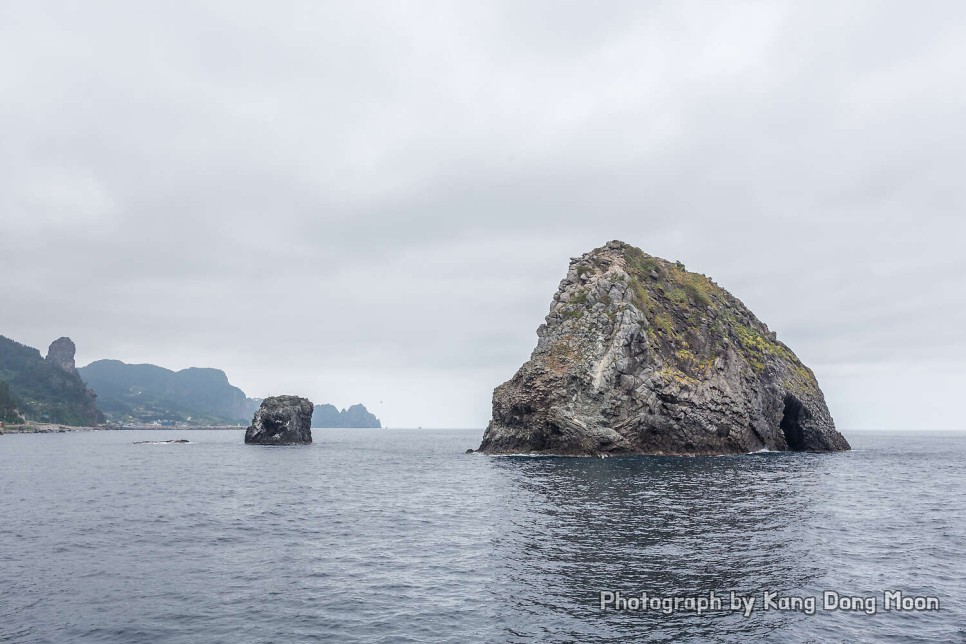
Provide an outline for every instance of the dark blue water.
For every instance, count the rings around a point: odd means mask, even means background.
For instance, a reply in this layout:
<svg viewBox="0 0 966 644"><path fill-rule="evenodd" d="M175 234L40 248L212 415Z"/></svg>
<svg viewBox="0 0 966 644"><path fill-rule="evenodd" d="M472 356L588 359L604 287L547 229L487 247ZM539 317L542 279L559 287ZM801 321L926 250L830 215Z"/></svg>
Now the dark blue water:
<svg viewBox="0 0 966 644"><path fill-rule="evenodd" d="M0 642L444 642L681 640L804 642L855 641L963 641L966 637L966 496L966 434L847 434L856 451L833 455L777 454L708 458L544 459L463 455L480 440L481 431L318 430L310 447L271 448L242 445L242 432L109 432L0 436ZM705 614L599 610L601 590L655 596L725 594L819 596L819 609L812 616L799 611L757 610L748 618L723 610ZM885 589L940 598L940 610L927 612L821 611L822 591L881 598ZM133 444L135 440L191 438L188 445Z"/></svg>

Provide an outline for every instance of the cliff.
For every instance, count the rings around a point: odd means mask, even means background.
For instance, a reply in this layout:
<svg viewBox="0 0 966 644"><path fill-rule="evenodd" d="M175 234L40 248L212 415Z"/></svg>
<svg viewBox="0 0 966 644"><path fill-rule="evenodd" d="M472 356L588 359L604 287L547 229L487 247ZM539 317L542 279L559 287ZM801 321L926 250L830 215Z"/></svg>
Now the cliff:
<svg viewBox="0 0 966 644"><path fill-rule="evenodd" d="M627 454L709 454L742 453L760 450L830 451L850 449L847 440L837 431L813 372L736 298L705 276L687 271L683 265L656 258L617 240L573 260L554 297L546 323L537 330L539 341L530 358L509 381L496 388L493 397L493 415L479 450L485 453L539 453L569 455Z"/></svg>
<svg viewBox="0 0 966 644"><path fill-rule="evenodd" d="M61 338L51 343L46 359L35 349L0 335L0 381L6 384L0 387L0 411L7 422L18 422L21 418L33 421L80 426L94 426L103 419L96 406L96 395L86 384L74 368L74 343L68 338Z"/></svg>

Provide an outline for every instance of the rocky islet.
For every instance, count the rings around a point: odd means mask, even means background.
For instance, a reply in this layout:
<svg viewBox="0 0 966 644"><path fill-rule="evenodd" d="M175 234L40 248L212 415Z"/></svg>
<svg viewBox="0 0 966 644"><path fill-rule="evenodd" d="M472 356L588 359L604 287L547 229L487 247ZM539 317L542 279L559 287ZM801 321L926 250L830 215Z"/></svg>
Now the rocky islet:
<svg viewBox="0 0 966 644"><path fill-rule="evenodd" d="M307 399L291 395L283 395L265 398L254 415L251 426L246 430L244 440L245 444L274 445L295 445L312 443L311 423L314 405Z"/></svg>
<svg viewBox="0 0 966 644"><path fill-rule="evenodd" d="M493 414L478 451L491 454L534 453L569 455L650 454L729 454L763 450L834 451L850 449L847 440L837 431L813 372L735 297L703 275L687 271L682 264L653 257L626 243L614 241L573 260L553 299L546 321L537 331L539 339L531 357L509 381L496 388L493 397Z"/></svg>

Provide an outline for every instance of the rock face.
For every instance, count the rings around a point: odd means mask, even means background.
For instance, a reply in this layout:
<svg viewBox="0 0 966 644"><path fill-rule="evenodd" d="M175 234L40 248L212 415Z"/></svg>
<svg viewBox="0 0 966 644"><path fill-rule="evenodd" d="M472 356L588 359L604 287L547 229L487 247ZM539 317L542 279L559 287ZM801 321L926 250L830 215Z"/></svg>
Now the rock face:
<svg viewBox="0 0 966 644"><path fill-rule="evenodd" d="M46 361L52 364L67 373L72 374L76 373L75 359L76 348L74 342L68 337L61 337L50 344L48 350Z"/></svg>
<svg viewBox="0 0 966 644"><path fill-rule="evenodd" d="M615 241L572 260L567 276L560 284L530 360L494 392L492 418L478 451L491 454L540 453L564 455L745 453L759 450L830 451L851 449L847 441L836 429L813 372L739 301L704 275L687 272L682 264L655 258L623 242Z"/></svg>
<svg viewBox="0 0 966 644"><path fill-rule="evenodd" d="M256 411L251 426L246 430L245 443L268 445L308 444L312 442L311 427L313 405L308 399L288 395L265 398L262 402L260 408Z"/></svg>

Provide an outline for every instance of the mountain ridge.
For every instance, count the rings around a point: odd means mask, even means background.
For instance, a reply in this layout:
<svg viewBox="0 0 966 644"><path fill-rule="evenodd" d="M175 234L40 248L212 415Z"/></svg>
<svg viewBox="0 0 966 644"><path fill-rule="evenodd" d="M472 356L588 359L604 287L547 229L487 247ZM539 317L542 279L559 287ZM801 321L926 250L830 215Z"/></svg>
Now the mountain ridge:
<svg viewBox="0 0 966 644"><path fill-rule="evenodd" d="M148 363L126 363L119 360L106 359L95 361L77 370L98 393L102 411L114 422L163 422L203 424L247 424L258 405L254 400L247 397L241 389L232 385L223 370L203 367L190 367L176 371Z"/></svg>
<svg viewBox="0 0 966 644"><path fill-rule="evenodd" d="M119 360L103 359L92 362L78 370L99 395L100 407L111 421L119 423L218 425L248 425L264 399L248 397L243 390L231 384L226 373L220 369L204 367L190 367L176 371L148 363L126 363ZM381 428L380 421L360 403L341 410L329 404L316 405L312 426L319 428Z"/></svg>

